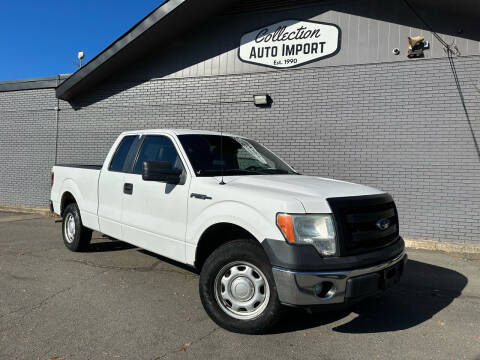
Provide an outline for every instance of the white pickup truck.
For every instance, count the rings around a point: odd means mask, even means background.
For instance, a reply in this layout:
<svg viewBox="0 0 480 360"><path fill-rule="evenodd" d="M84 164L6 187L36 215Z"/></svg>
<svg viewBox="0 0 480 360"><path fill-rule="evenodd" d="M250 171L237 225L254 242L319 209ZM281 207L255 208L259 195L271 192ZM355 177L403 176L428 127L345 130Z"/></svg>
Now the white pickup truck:
<svg viewBox="0 0 480 360"><path fill-rule="evenodd" d="M349 304L383 292L400 279L406 259L403 240L399 235L397 210L391 196L371 187L313 176L303 176L270 151L255 141L244 137L203 131L181 130L142 130L122 133L114 143L102 166L56 165L52 171L51 210L63 217L62 235L66 247L73 251L80 251L89 245L93 230L194 267L200 271L199 287L201 300L209 316L222 327L236 332L257 333L265 331L278 321L284 305L309 308L331 304Z"/></svg>

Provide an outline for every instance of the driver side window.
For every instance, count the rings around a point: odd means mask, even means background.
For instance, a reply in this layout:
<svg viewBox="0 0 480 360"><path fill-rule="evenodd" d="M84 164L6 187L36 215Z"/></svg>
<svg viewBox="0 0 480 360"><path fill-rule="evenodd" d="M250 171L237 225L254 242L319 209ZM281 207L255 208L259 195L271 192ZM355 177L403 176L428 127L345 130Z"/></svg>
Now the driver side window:
<svg viewBox="0 0 480 360"><path fill-rule="evenodd" d="M183 171L184 168L182 162L174 145L170 139L164 136L156 136L152 135L146 137L143 143L134 168L134 174L142 174L142 166L145 161L157 161L168 162L173 168L177 168Z"/></svg>

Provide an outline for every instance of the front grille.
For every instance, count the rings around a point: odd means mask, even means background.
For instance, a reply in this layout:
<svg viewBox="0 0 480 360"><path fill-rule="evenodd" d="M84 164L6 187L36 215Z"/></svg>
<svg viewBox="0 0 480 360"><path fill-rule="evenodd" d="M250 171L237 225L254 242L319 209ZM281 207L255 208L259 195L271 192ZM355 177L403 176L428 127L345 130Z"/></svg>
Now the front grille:
<svg viewBox="0 0 480 360"><path fill-rule="evenodd" d="M336 227L340 250L340 256L346 256L360 254L385 247L395 242L399 238L398 215L394 201L389 194L382 194L380 195L374 195L351 197L331 198L327 199L335 219ZM383 219L389 220L389 225L387 229L382 230L377 226L377 222Z"/></svg>

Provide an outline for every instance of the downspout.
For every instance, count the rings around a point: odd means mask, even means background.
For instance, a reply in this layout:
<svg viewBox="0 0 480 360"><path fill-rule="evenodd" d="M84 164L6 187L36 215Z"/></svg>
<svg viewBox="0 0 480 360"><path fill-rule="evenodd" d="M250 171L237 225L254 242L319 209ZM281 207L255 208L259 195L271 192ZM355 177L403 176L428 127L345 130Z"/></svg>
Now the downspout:
<svg viewBox="0 0 480 360"><path fill-rule="evenodd" d="M56 126L55 143L55 163L53 164L57 165L58 157L58 149L59 129L59 110L60 112L59 105L59 99L57 96L57 103L55 109L54 107L55 113L55 122ZM58 87L60 83L60 75L57 75L56 87Z"/></svg>

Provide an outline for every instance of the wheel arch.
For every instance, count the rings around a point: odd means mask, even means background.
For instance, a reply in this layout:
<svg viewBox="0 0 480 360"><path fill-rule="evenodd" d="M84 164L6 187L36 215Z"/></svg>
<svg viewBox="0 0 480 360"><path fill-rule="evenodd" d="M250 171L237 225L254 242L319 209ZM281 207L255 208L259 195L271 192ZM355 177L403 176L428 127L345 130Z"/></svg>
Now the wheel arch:
<svg viewBox="0 0 480 360"><path fill-rule="evenodd" d="M211 225L206 229L205 229L200 237L196 248L194 265L196 269L200 270L208 256L219 247L222 245L232 241L242 239L260 244L260 239L257 239L250 231L239 225L229 222L220 222Z"/></svg>
<svg viewBox="0 0 480 360"><path fill-rule="evenodd" d="M60 216L62 216L63 217L66 207L71 204L74 203L78 205L77 201L74 195L69 191L65 191L62 195L60 205Z"/></svg>

